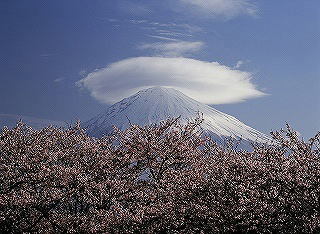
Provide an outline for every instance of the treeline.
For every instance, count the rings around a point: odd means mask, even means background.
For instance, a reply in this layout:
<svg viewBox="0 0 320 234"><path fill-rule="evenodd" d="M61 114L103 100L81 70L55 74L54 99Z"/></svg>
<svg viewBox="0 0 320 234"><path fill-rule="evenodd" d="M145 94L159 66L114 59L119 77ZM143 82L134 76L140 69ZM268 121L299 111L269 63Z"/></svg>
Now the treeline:
<svg viewBox="0 0 320 234"><path fill-rule="evenodd" d="M305 233L320 232L320 133L305 143L288 125L286 130L272 133L274 144L268 145L254 144L252 152L236 150L234 144L219 145L208 138L203 137L197 129L202 119L198 119L186 125L180 125L179 119L169 119L159 124L142 127L133 125L125 131L116 130L114 135L97 139L88 136L78 123L67 129L51 127L35 130L26 126L21 122L13 129L4 128L0 135L0 233L9 233L146 233Z"/></svg>

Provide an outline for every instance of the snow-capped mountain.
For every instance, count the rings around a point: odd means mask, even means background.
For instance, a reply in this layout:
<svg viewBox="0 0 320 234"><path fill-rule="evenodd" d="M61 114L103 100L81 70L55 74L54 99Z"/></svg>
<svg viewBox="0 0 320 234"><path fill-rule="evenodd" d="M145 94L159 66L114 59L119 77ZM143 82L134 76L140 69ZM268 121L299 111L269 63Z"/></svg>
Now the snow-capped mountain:
<svg viewBox="0 0 320 234"><path fill-rule="evenodd" d="M226 137L232 137L237 139L241 138L246 141L253 141L263 143L269 142L270 138L266 135L244 124L234 117L221 112L207 105L201 103L185 95L181 92L171 88L157 87L153 87L141 91L111 106L104 112L84 123L86 129L88 134L96 137L100 137L111 132L113 124L123 130L130 126L129 119L132 124L147 125L153 123L157 123L170 117L176 117L181 116L182 122L195 119L198 115L198 113L202 113L204 120L201 126L203 130L218 139L223 139Z"/></svg>
<svg viewBox="0 0 320 234"><path fill-rule="evenodd" d="M64 122L37 118L20 115L0 114L0 132L4 126L8 126L6 127L11 128L15 127L18 121L21 120L29 126L33 128L38 130L50 125L52 125L58 127L63 127L67 125Z"/></svg>

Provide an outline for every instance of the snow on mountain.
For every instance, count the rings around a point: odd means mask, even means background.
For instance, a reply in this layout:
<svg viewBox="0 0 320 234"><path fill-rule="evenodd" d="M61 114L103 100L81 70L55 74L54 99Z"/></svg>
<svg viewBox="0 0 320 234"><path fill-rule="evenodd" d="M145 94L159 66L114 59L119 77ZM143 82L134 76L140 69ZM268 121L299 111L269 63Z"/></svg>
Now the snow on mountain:
<svg viewBox="0 0 320 234"><path fill-rule="evenodd" d="M58 121L49 120L45 119L41 119L25 116L20 115L0 114L0 130L2 130L4 126L7 126L8 128L12 128L16 126L17 122L19 122L19 120L21 120L29 126L33 128L38 130L50 125L56 126L59 127L63 127L67 125L64 122Z"/></svg>
<svg viewBox="0 0 320 234"><path fill-rule="evenodd" d="M237 139L241 138L246 141L254 141L262 143L270 142L270 138L266 135L244 124L234 117L221 112L207 105L201 103L172 88L156 87L141 90L141 91L111 106L104 112L84 123L86 129L88 134L96 137L100 137L111 132L113 124L123 130L129 127L129 119L132 124L147 125L153 123L157 123L168 118L181 116L181 121L186 122L189 120L194 120L198 115L198 113L202 113L204 120L201 126L203 130L218 139L223 139L227 137L231 137Z"/></svg>

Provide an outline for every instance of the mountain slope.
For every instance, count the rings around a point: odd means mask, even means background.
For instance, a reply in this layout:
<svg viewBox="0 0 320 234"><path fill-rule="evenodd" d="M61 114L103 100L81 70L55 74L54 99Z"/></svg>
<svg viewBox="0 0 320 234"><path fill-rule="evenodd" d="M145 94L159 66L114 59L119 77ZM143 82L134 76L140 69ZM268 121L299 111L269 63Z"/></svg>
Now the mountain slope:
<svg viewBox="0 0 320 234"><path fill-rule="evenodd" d="M89 134L96 137L100 137L111 132L113 124L123 130L130 126L129 119L132 124L147 125L153 123L158 123L162 120L172 117L176 117L181 116L181 122L195 119L200 111L203 115L204 121L201 126L203 130L216 138L223 139L226 137L241 138L247 141L255 141L263 143L270 141L270 137L244 124L232 116L225 114L207 105L201 103L172 88L156 87L143 90L111 106L104 112L84 123L84 126Z"/></svg>

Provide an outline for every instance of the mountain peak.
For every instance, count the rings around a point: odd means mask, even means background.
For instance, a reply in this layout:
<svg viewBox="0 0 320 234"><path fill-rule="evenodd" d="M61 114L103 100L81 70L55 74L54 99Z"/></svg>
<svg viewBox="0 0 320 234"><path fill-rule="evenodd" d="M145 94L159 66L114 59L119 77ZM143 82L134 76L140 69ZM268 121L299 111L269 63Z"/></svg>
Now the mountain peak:
<svg viewBox="0 0 320 234"><path fill-rule="evenodd" d="M198 113L202 113L204 120L201 127L206 132L218 139L222 139L226 137L239 138L249 141L267 142L271 139L266 135L244 124L237 119L231 116L221 112L207 105L201 103L187 96L181 92L172 88L157 86L142 90L131 96L117 103L106 109L106 111L89 120L85 124L88 134L98 137L111 132L113 125L123 130L129 127L129 119L132 124L137 124L143 126L154 123L158 123L163 120L170 118L181 116L181 122L185 123L198 117Z"/></svg>
<svg viewBox="0 0 320 234"><path fill-rule="evenodd" d="M148 88L139 91L136 95L145 95L149 98L152 96L183 96L187 97L186 95L179 91L175 89L170 87L160 86L156 86ZM134 94L133 96L135 96Z"/></svg>
<svg viewBox="0 0 320 234"><path fill-rule="evenodd" d="M161 86L152 86L154 87L147 88L140 91L138 92L153 93L164 93L169 92L173 90L177 91L175 89L167 87Z"/></svg>

